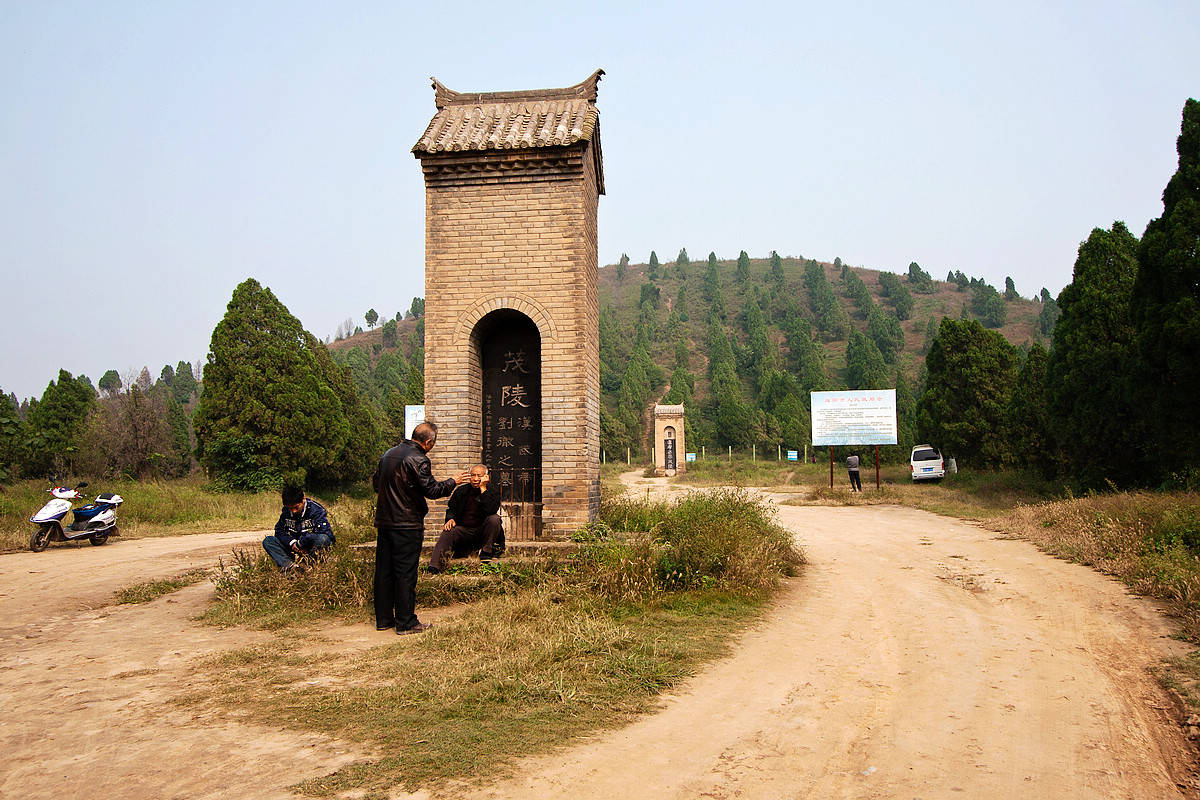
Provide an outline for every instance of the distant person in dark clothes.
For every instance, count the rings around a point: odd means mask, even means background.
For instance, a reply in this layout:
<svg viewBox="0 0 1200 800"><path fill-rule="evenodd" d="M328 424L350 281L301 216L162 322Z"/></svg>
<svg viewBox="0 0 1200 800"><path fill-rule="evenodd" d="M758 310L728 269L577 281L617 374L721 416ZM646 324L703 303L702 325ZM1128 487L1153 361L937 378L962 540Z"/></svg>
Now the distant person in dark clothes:
<svg viewBox="0 0 1200 800"><path fill-rule="evenodd" d="M860 456L856 453L852 453L847 459L847 467L852 491L862 492L862 487L860 477Z"/></svg>
<svg viewBox="0 0 1200 800"><path fill-rule="evenodd" d="M373 479L373 485L377 495L375 525L378 531L374 583L374 602L377 630L395 629L397 634L421 633L432 626L420 622L415 613L415 593L420 553L424 536L424 519L428 511L427 500L450 495L457 483L467 483L470 473L464 472L455 478L435 481L427 454L436 444L437 426L424 421L414 428L411 440L405 440L382 455Z"/></svg>
<svg viewBox="0 0 1200 800"><path fill-rule="evenodd" d="M490 485L490 475L486 465L478 464L470 470L470 483L458 486L449 499L446 514L446 521L430 559L429 571L434 574L444 569L448 550L458 559L476 551L480 552L480 560L485 563L502 554L505 548L504 533L499 515L500 495L496 487Z"/></svg>
<svg viewBox="0 0 1200 800"><path fill-rule="evenodd" d="M327 518L327 512L317 501L306 497L303 489L295 486L287 486L281 492L283 508L273 534L263 540L263 547L280 569L286 573L304 569L296 564L295 559L302 556L314 556L334 545L335 537Z"/></svg>

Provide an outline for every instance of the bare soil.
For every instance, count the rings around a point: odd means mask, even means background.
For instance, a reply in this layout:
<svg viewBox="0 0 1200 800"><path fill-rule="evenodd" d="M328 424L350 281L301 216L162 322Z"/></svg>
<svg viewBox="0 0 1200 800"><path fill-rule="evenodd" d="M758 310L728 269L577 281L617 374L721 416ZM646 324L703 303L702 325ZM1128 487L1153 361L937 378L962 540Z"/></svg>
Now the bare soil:
<svg viewBox="0 0 1200 800"><path fill-rule="evenodd" d="M1025 542L1003 539L972 525L901 507L779 507L781 522L795 531L811 562L757 627L745 634L733 656L704 670L643 720L552 754L521 761L514 779L478 786L444 786L415 795L491 798L900 798L1196 798L1194 754L1150 670L1183 649L1156 607L1090 570L1047 557ZM263 532L149 539L0 556L0 747L0 797L291 798L287 787L371 755L355 745L277 728L207 718L172 701L189 690L197 663L216 652L265 640L271 633L210 628L194 621L213 589L205 582L144 605L113 606L111 596L119 588L213 563L235 546L257 546ZM367 626L330 626L319 634L339 649L366 649L395 641Z"/></svg>

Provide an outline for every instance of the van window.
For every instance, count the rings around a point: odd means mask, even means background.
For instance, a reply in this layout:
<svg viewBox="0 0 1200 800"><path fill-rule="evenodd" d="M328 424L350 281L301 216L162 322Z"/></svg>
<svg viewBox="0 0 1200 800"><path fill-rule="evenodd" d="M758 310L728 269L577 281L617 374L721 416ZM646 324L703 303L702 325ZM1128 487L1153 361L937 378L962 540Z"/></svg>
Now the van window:
<svg viewBox="0 0 1200 800"><path fill-rule="evenodd" d="M927 461L940 460L941 457L937 451L932 449L924 449L913 452L911 459L914 461Z"/></svg>

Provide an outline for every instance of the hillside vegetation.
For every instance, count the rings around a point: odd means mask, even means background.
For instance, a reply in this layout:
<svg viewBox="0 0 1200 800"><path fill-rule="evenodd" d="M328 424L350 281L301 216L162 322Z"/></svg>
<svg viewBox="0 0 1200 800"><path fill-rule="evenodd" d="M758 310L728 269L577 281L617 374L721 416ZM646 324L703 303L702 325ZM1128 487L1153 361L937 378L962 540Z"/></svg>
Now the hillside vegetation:
<svg viewBox="0 0 1200 800"><path fill-rule="evenodd" d="M955 282L934 280L914 262L905 275L796 257L719 259L711 252L705 261L691 262L685 249L667 266L660 263L655 252L645 264L622 262L600 269L601 388L605 406L602 446L616 458L645 451L646 407L656 402L686 403L688 450L723 448L800 449L810 440L809 391L896 388L911 407L923 384L925 356L943 318L979 320L1019 347L1048 343L1055 315L1055 303L1043 288L1038 301L1020 297L1010 282L1005 296L983 281L952 273ZM906 459L913 442L913 419L904 420L902 441L885 456Z"/></svg>

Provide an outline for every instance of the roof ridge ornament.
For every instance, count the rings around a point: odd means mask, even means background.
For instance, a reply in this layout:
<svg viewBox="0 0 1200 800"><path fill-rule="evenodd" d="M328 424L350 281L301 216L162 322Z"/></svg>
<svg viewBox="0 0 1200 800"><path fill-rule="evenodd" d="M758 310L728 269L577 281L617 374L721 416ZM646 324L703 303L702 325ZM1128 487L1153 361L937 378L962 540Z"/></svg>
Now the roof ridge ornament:
<svg viewBox="0 0 1200 800"><path fill-rule="evenodd" d="M562 88L503 92L458 92L450 89L434 77L430 78L435 94L435 106L439 111L449 105L502 102L526 99L548 100L561 99L580 99L595 103L598 96L598 84L605 71L598 69L585 80L571 86Z"/></svg>

